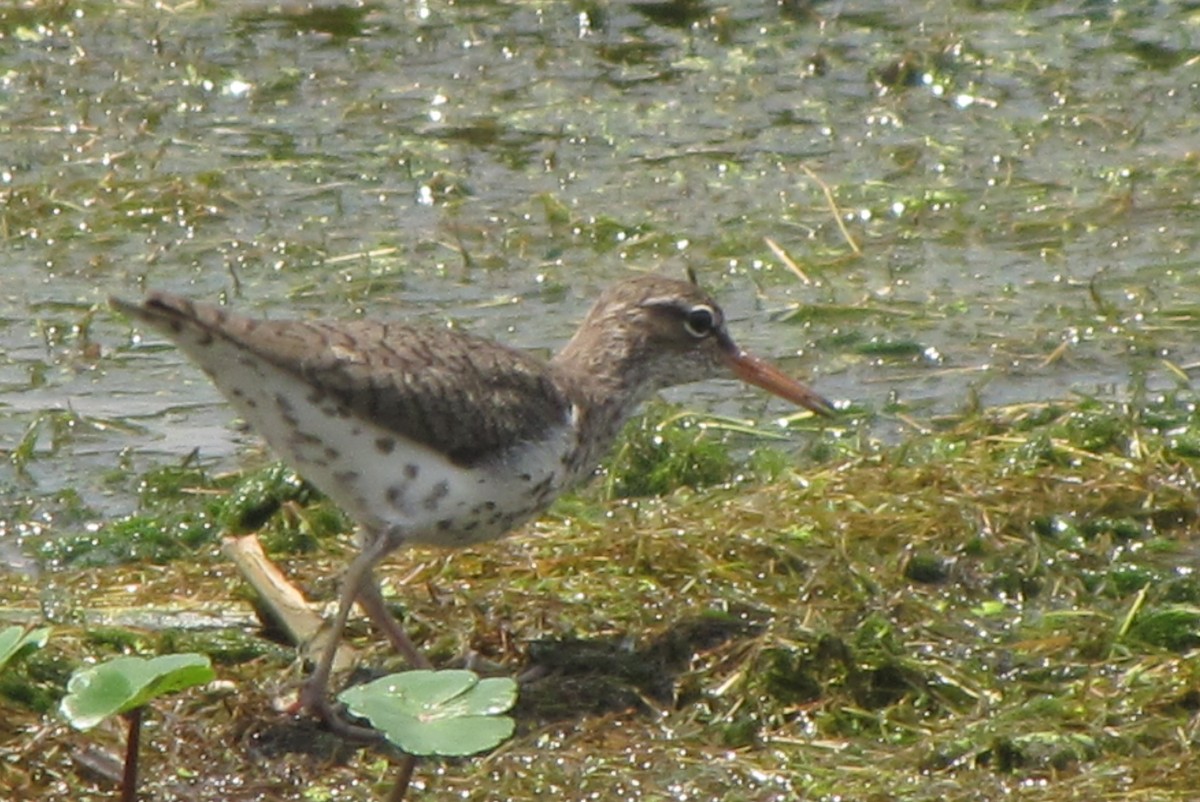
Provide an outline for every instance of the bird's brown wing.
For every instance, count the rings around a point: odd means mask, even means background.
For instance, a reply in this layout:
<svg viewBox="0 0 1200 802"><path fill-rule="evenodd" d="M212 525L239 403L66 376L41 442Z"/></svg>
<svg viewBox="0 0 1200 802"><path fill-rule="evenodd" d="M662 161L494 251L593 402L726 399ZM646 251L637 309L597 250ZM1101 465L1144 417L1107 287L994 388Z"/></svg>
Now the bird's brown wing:
<svg viewBox="0 0 1200 802"><path fill-rule="evenodd" d="M114 308L164 333L210 375L219 389L229 395L221 380L221 363L239 355L256 358L311 384L315 404L333 402L339 414L352 416L446 454L454 462L468 467L499 456L510 446L542 438L551 427L563 425L569 420L571 401L551 379L545 364L529 354L454 330L361 320L345 322L285 320L265 321L243 317L214 306L163 293L151 293L141 304L110 298Z"/></svg>

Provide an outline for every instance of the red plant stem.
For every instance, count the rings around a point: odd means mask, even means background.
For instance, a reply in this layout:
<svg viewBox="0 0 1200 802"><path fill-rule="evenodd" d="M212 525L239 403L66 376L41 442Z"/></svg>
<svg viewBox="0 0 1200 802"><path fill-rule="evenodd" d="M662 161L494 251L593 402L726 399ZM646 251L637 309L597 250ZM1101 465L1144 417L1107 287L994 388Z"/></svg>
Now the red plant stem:
<svg viewBox="0 0 1200 802"><path fill-rule="evenodd" d="M388 797L388 802L402 802L405 797L413 775L417 758L411 755L405 755L399 769L397 779Z"/></svg>
<svg viewBox="0 0 1200 802"><path fill-rule="evenodd" d="M121 802L136 802L137 790L138 758L141 726L144 707L137 707L124 714L128 724L127 742L122 783Z"/></svg>

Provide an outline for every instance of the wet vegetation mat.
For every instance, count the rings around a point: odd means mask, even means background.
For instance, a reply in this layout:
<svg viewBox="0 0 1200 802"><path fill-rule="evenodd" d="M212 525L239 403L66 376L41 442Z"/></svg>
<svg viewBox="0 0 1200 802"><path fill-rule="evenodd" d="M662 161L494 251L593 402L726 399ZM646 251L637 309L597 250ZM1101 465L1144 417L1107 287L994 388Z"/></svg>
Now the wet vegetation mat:
<svg viewBox="0 0 1200 802"><path fill-rule="evenodd" d="M411 633L438 666L460 665L468 654L477 670L521 679L516 736L488 756L419 763L411 794L421 799L840 800L1184 800L1200 785L1200 596L1197 480L1200 434L1192 402L1170 395L1134 409L1088 401L1013 408L939 421L892 444L874 442L835 425L815 430L801 455L745 447L744 435L662 406L631 425L605 477L508 541L460 553L400 552L385 566L383 587ZM351 545L346 521L285 469L213 477L188 464L144 475L143 512L81 536L46 542L42 556L51 567L39 579L10 580L3 590L5 618L52 623L50 642L15 662L1 678L0 784L16 799L84 800L113 798L120 728L73 732L55 713L69 674L82 663L120 654L200 651L210 656L219 680L159 704L143 724L143 798L160 800L383 799L400 756L385 747L351 745L280 708L303 674L295 652L255 618L245 585L219 550L220 535L256 526L269 552L311 597L331 602ZM365 653L350 683L403 668L360 620L349 635ZM658 476L655 496L639 495L629 471Z"/></svg>

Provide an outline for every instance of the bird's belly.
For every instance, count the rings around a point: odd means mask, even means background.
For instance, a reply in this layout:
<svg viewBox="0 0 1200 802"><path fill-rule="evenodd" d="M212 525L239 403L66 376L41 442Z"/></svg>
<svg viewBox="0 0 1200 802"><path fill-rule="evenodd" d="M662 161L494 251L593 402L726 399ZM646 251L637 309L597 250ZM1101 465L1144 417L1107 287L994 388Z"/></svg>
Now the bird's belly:
<svg viewBox="0 0 1200 802"><path fill-rule="evenodd" d="M365 431L343 456L317 464L304 452L304 446L290 448L292 461L308 465L300 470L358 521L393 540L397 546L403 543L459 547L501 537L546 508L563 488L568 478L562 457L552 443L528 447L481 466L466 468L455 464L428 447L409 441L398 441L387 456L378 454L376 437Z"/></svg>
<svg viewBox="0 0 1200 802"><path fill-rule="evenodd" d="M452 464L435 454L436 459L423 461L413 478L414 462L405 464L399 477L393 471L391 479L370 491L377 494L382 490L390 508L384 516L391 537L398 536L403 542L448 547L461 547L501 537L544 510L563 488L567 478L560 455L535 447L495 462L467 469Z"/></svg>

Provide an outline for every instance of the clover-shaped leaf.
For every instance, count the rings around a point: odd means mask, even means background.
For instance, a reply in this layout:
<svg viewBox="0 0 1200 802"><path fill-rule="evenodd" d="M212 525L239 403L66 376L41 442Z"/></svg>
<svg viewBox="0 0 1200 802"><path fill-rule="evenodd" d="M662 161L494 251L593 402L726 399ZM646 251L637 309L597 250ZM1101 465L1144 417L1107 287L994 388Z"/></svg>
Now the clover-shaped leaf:
<svg viewBox="0 0 1200 802"><path fill-rule="evenodd" d="M369 683L352 687L342 692L338 697L354 715L366 718L391 742L408 754L419 756L464 756L491 749L510 737L515 725L511 717L498 715L510 709L516 701L517 684L507 678L480 679L474 672L463 670L430 671L418 670L389 675Z"/></svg>
<svg viewBox="0 0 1200 802"><path fill-rule="evenodd" d="M61 714L76 728L82 730L90 729L107 717L141 707L157 697L209 682L215 677L208 656L188 653L167 655L147 659L135 656L121 657L75 672L69 680L66 694L60 705Z"/></svg>
<svg viewBox="0 0 1200 802"><path fill-rule="evenodd" d="M26 631L22 626L12 626L0 631L0 669L3 669L10 660L27 647L41 648L47 641L52 628L46 627Z"/></svg>

